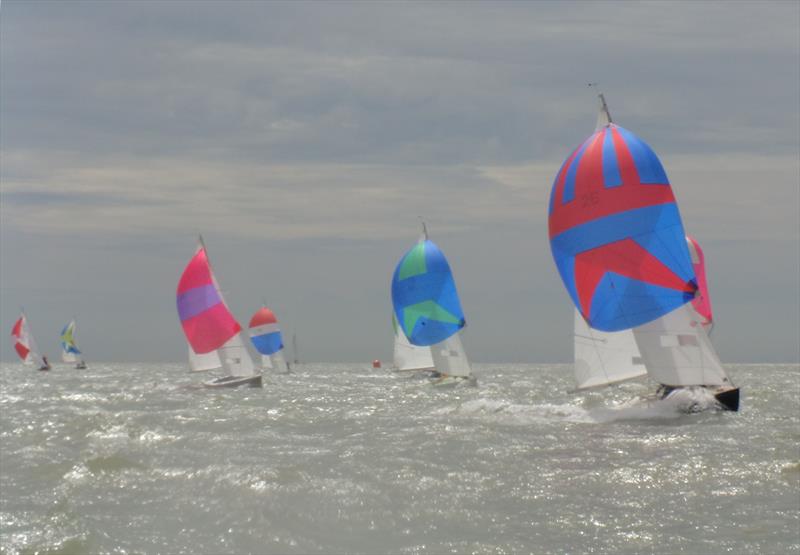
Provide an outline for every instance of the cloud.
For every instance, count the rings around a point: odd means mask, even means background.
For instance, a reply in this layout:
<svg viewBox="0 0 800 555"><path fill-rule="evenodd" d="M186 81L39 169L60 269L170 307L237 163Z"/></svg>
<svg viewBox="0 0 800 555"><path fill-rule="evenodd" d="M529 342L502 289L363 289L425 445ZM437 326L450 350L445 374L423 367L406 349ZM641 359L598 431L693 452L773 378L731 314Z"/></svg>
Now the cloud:
<svg viewBox="0 0 800 555"><path fill-rule="evenodd" d="M225 282L245 290L253 273L267 276L281 267L276 282L290 316L313 319L319 330L305 340L312 352L353 360L365 344L381 344L386 271L416 234L417 216L426 218L452 260L465 300L478 360L494 357L568 359L570 307L547 253L546 208L553 177L566 156L594 128L595 98L585 83L599 80L616 121L646 140L660 155L676 191L687 228L703 242L711 261L732 278L718 288L716 305L730 311L731 333L717 338L723 349L751 357L734 339L754 324L781 317L797 329L789 288L796 286L798 146L800 142L800 38L797 3L763 2L758 4L589 2L353 3L239 2L232 6L206 2L14 2L3 5L0 95L0 216L4 322L19 299L34 297L45 307L63 305L65 296L46 293L72 282L86 288L83 304L95 303L95 290L126 313L131 335L148 326L170 297L187 238L204 231L211 244L220 240ZM115 297L114 286L133 292L145 286L132 278L147 267L147 290L165 295L144 311L142 304ZM768 281L774 287L754 314L742 291ZM331 338L328 329L361 329L357 339ZM761 352L786 352L786 331ZM318 279L321 263L337 270L334 281ZM337 311L344 299L359 322ZM528 349L533 332L542 345L534 355ZM743 276L742 260L756 261ZM106 306L92 307L100 319ZM374 330L361 324L375 317ZM504 320L502 338L494 323ZM261 295L254 284L246 294Z"/></svg>

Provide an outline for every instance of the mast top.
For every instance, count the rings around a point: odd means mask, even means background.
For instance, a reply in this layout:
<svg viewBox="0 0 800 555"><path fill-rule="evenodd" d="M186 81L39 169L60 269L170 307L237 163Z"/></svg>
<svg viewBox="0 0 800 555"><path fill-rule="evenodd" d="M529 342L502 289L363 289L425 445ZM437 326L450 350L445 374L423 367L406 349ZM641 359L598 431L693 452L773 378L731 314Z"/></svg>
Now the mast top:
<svg viewBox="0 0 800 555"><path fill-rule="evenodd" d="M600 101L600 112L598 115L597 129L599 129L613 123L613 121L609 110L603 93L599 91L599 83L588 83L589 87L598 90L598 97Z"/></svg>

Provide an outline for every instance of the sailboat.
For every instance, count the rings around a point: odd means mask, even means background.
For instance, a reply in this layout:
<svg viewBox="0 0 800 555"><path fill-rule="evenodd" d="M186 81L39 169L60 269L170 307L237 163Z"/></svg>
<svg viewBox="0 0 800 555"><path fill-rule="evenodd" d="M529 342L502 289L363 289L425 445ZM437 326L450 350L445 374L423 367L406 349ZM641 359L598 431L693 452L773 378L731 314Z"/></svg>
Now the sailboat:
<svg viewBox="0 0 800 555"><path fill-rule="evenodd" d="M399 373L407 373L411 375L423 375L429 373L435 369L431 352L431 348L427 346L416 346L411 344L405 334L400 328L397 322L396 316L392 313L392 321L394 336L393 365L392 371Z"/></svg>
<svg viewBox="0 0 800 555"><path fill-rule="evenodd" d="M245 385L251 387L261 387L262 381L261 374L255 372L253 362L240 335L241 327L225 303L221 291L212 271L205 246L201 236L197 250L183 271L177 287L177 309L183 330L190 348L190 367L203 369L207 366L212 369L217 360L225 375L203 383L204 387L236 387Z"/></svg>
<svg viewBox="0 0 800 555"><path fill-rule="evenodd" d="M411 345L418 347L429 347L434 368L433 385L454 385L458 383L478 385L459 337L459 333L466 323L450 267L442 251L428 237L426 228L423 222L423 233L417 244L404 254L396 267L392 281L392 295L394 314L400 329Z"/></svg>
<svg viewBox="0 0 800 555"><path fill-rule="evenodd" d="M284 347L281 334L275 314L267 306L264 306L254 313L249 323L249 332L252 344L261 355L262 361L262 368L272 368L278 373L286 374L290 372L283 353Z"/></svg>
<svg viewBox="0 0 800 555"><path fill-rule="evenodd" d="M76 369L86 369L86 363L82 357L82 353L78 348L74 337L76 324L74 319L62 328L61 337L61 343L62 349L61 356L62 362L74 364Z"/></svg>
<svg viewBox="0 0 800 555"><path fill-rule="evenodd" d="M551 192L548 223L552 254L562 280L576 307L576 376L580 385L604 385L640 376L642 368L659 384L661 395L672 394L676 389L698 387L710 391L724 409L738 411L739 389L733 386L724 371L692 304L702 294L674 195L660 160L648 145L631 132L613 123L604 96L599 94L601 108L596 131L571 153L557 174ZM618 355L623 360L615 360L611 353ZM631 335L637 347L632 348Z"/></svg>
<svg viewBox="0 0 800 555"><path fill-rule="evenodd" d="M18 319L13 326L11 334L14 348L20 358L25 365L37 367L40 371L46 371L52 369L46 356L41 355L29 325L26 315L23 310Z"/></svg>

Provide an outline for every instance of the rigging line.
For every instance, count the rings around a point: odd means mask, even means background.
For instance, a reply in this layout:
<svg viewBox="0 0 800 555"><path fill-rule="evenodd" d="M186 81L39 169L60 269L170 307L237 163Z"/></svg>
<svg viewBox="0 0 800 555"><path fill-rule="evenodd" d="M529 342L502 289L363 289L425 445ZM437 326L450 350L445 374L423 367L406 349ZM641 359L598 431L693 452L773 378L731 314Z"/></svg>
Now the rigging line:
<svg viewBox="0 0 800 555"><path fill-rule="evenodd" d="M573 337L581 338L586 339L597 342L607 343L607 339L598 339L594 337L590 336L586 336L578 334L573 334Z"/></svg>

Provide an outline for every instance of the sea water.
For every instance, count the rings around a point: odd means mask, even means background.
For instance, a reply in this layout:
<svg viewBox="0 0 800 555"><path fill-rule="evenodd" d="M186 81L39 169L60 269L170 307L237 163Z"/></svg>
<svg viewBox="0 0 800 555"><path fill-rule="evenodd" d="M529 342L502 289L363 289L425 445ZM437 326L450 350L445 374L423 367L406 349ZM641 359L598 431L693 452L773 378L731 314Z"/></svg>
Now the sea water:
<svg viewBox="0 0 800 555"><path fill-rule="evenodd" d="M570 365L476 364L480 387L439 390L420 380L405 379L365 364L300 364L292 375L267 375L263 389L205 390L194 387L204 377L188 373L184 364L94 364L84 371L57 365L48 373L8 364L0 366L0 553L154 553L174 554L379 553L683 553L800 554L800 368L796 365L729 365L729 374L742 389L741 412L682 413L677 400L647 401L653 385L636 382L583 394L568 393L573 386Z"/></svg>

